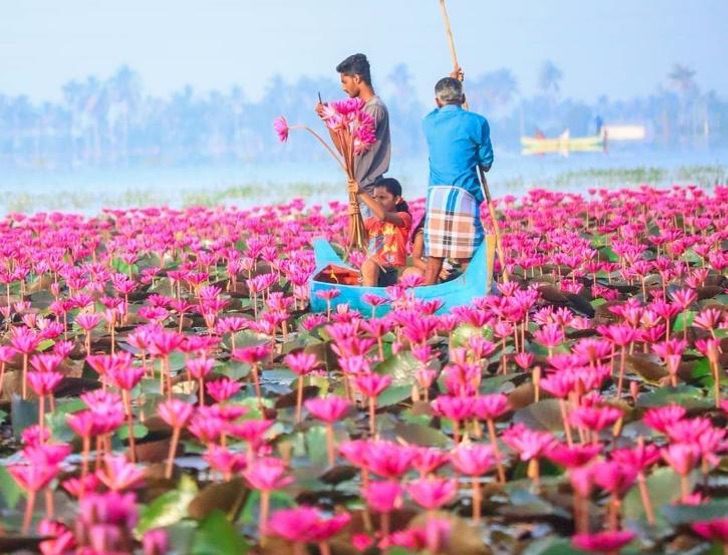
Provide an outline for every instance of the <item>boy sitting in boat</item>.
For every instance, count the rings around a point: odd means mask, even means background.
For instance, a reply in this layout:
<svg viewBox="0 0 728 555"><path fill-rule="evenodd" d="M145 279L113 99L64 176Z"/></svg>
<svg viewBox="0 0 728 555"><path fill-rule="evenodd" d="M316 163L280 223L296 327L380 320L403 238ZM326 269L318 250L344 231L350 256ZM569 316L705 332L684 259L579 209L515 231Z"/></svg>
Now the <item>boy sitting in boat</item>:
<svg viewBox="0 0 728 555"><path fill-rule="evenodd" d="M375 183L370 197L356 181L349 182L350 191L357 195L358 199L369 207L373 215L363 221L369 237L368 256L361 268L363 285L387 287L396 283L398 276L397 269L405 266L407 256L406 247L412 221L408 206L402 197L402 187L395 178L382 178Z"/></svg>

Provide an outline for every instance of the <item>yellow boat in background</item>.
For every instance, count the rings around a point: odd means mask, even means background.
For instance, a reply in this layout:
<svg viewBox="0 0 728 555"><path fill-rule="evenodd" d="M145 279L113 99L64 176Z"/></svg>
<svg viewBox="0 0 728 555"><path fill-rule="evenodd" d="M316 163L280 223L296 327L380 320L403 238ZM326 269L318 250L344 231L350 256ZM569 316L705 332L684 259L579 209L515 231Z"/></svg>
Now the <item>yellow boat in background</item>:
<svg viewBox="0 0 728 555"><path fill-rule="evenodd" d="M568 156L570 152L601 152L606 150L607 139L604 133L595 136L577 137L572 138L568 129L556 138L536 137L521 137L522 155L560 154L564 156Z"/></svg>

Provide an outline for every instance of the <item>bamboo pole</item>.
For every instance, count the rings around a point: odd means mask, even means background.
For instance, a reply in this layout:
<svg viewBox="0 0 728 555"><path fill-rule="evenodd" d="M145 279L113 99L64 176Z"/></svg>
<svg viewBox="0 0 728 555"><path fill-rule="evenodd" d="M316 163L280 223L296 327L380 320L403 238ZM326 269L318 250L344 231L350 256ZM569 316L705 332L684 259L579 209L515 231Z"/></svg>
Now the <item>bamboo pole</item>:
<svg viewBox="0 0 728 555"><path fill-rule="evenodd" d="M509 283L509 274L505 264L505 258L502 246L500 227L492 200L484 170L478 165L481 188L488 207L493 224L496 245L496 249L501 267L504 281ZM460 67L457 57L452 29L446 6L445 0L440 0L440 7L450 51L453 66L456 73L460 71ZM468 108L467 102L463 102L463 108L467 110Z"/></svg>

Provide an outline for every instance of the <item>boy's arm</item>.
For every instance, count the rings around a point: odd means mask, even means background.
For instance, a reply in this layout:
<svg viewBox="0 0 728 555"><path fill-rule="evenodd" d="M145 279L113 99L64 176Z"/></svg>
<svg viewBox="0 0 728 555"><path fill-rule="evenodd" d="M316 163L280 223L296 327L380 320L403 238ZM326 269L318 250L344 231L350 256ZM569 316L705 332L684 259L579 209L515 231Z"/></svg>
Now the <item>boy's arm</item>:
<svg viewBox="0 0 728 555"><path fill-rule="evenodd" d="M385 221L397 226L402 226L404 222L397 213L385 212L381 205L365 191L362 189L357 181L349 181L348 183L350 192L354 193L359 198L369 207L375 217L380 220Z"/></svg>

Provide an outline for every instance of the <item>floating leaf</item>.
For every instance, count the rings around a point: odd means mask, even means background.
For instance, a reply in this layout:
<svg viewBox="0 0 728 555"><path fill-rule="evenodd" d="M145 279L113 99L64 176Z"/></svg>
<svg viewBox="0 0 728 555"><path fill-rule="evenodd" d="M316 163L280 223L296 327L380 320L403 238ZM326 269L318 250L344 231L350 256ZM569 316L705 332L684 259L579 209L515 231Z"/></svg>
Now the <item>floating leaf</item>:
<svg viewBox="0 0 728 555"><path fill-rule="evenodd" d="M5 506L11 509L15 508L22 494L22 490L17 483L8 472L5 466L0 466L0 494L2 497Z"/></svg>
<svg viewBox="0 0 728 555"><path fill-rule="evenodd" d="M712 404L711 399L705 397L702 389L684 384L680 384L676 387L662 387L650 392L641 395L637 398L636 405L639 407L657 407L672 404L677 404L689 408L709 408Z"/></svg>
<svg viewBox="0 0 728 555"><path fill-rule="evenodd" d="M214 510L200 523L196 532L193 537L189 553L193 555L243 555L249 552L249 546L243 537L227 519L222 511Z"/></svg>
<svg viewBox="0 0 728 555"><path fill-rule="evenodd" d="M682 332L686 328L691 326L695 317L697 313L695 311L687 310L689 311L684 311L678 314L673 324L672 330L675 332Z"/></svg>
<svg viewBox="0 0 728 555"><path fill-rule="evenodd" d="M466 345L471 337L476 336L481 336L491 340L493 336L492 329L486 326L481 328L468 324L460 324L452 333L452 342L453 346L458 347Z"/></svg>
<svg viewBox="0 0 728 555"><path fill-rule="evenodd" d="M222 511L232 519L238 511L242 509L245 499L249 492L241 478L235 478L226 482L217 482L209 484L193 497L189 502L187 509L190 517L195 519L202 520L216 510Z"/></svg>
<svg viewBox="0 0 728 555"><path fill-rule="evenodd" d="M138 439L144 438L148 433L147 427L143 424L135 422L132 427L132 430L135 438ZM124 423L118 430L115 435L121 440L124 441L129 438L129 430L128 426Z"/></svg>
<svg viewBox="0 0 728 555"><path fill-rule="evenodd" d="M521 555L588 555L588 552L580 550L573 546L569 539L556 537L550 537L538 540L527 546Z"/></svg>
<svg viewBox="0 0 728 555"><path fill-rule="evenodd" d="M445 448L450 442L449 438L439 430L429 426L418 424L410 424L400 422L395 425L394 430L395 435L400 439L408 443L423 446Z"/></svg>
<svg viewBox="0 0 728 555"><path fill-rule="evenodd" d="M415 373L421 367L421 363L416 360L410 351L404 351L386 359L374 367L374 372L391 376L393 380L392 386L405 385L411 386L415 381Z"/></svg>
<svg viewBox="0 0 728 555"><path fill-rule="evenodd" d="M412 391L412 385L395 385L387 388L377 399L377 406L381 408L395 405L411 397Z"/></svg>
<svg viewBox="0 0 728 555"><path fill-rule="evenodd" d="M357 475L359 471L356 467L348 465L339 465L325 471L319 478L322 483L334 485L353 479Z"/></svg>
<svg viewBox="0 0 728 555"><path fill-rule="evenodd" d="M665 526L664 510L678 500L681 496L680 481L680 476L669 467L661 467L652 472L646 479L647 488L658 524ZM626 518L637 520L646 518L644 506L638 488L635 484L623 499L623 513ZM695 476L688 476L691 489L695 483Z"/></svg>
<svg viewBox="0 0 728 555"><path fill-rule="evenodd" d="M664 378L670 374L663 365L657 363L654 357L643 354L626 355L625 362L625 371L632 372L637 374L644 378L646 382L654 383L658 383Z"/></svg>
<svg viewBox="0 0 728 555"><path fill-rule="evenodd" d="M139 521L135 531L138 538L150 529L168 526L177 522L187 516L188 506L197 493L198 488L194 480L186 475L182 475L178 488L162 494L148 505L143 507L140 511Z"/></svg>
<svg viewBox="0 0 728 555"><path fill-rule="evenodd" d="M661 512L667 521L675 525L692 523L728 517L728 499L723 498L709 501L696 505L675 504L663 506Z"/></svg>
<svg viewBox="0 0 728 555"><path fill-rule="evenodd" d="M712 370L711 369L709 361L706 356L697 361L691 371L690 376L691 380L695 381L704 388L712 388L715 382ZM720 385L728 385L728 375L722 371L719 374Z"/></svg>
<svg viewBox="0 0 728 555"><path fill-rule="evenodd" d="M506 375L498 375L482 379L480 384L479 391L482 394L486 394L497 393L503 391L503 386L506 384L510 384L514 377L511 373Z"/></svg>
<svg viewBox="0 0 728 555"><path fill-rule="evenodd" d="M522 423L531 429L551 431L563 431L563 423L558 399L545 399L516 411L513 416L513 421Z"/></svg>
<svg viewBox="0 0 728 555"><path fill-rule="evenodd" d="M27 400L22 399L19 395L13 394L11 402L11 418L13 433L16 438L20 438L23 431L28 427L38 423L39 404L37 399Z"/></svg>

